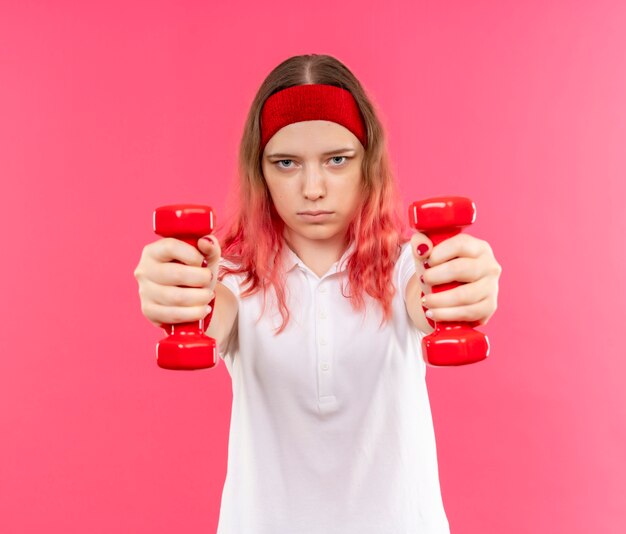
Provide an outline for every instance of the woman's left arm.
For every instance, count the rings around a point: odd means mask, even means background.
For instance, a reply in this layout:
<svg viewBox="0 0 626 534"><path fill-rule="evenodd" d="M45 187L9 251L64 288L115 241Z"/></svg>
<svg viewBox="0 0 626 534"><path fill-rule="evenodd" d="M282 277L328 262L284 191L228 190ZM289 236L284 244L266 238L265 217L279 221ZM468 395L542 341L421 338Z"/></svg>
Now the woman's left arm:
<svg viewBox="0 0 626 534"><path fill-rule="evenodd" d="M498 286L502 268L496 260L489 244L466 233L460 233L433 246L432 241L424 234L417 232L411 237L411 245L416 264L416 273L407 286L406 295L407 311L418 328L428 333L433 331L432 324L427 331L422 328L427 321L422 306L426 307L432 314L431 321L450 321L475 322L479 325L486 325L497 309ZM457 287L436 293L432 293L432 286L455 281L464 282Z"/></svg>

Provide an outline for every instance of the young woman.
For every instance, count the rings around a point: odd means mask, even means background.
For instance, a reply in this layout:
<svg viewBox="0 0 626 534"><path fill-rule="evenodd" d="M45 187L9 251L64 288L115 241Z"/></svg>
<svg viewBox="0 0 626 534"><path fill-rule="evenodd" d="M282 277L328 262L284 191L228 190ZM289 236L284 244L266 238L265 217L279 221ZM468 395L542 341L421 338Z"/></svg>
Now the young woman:
<svg viewBox="0 0 626 534"><path fill-rule="evenodd" d="M463 233L434 247L425 234L407 235L405 213L389 163L384 130L362 86L345 65L328 55L293 56L276 67L261 85L248 114L240 147L240 177L235 217L222 239L210 235L198 241L199 250L169 237L146 246L137 270L143 313L155 324L196 321L206 315L206 303L215 298L215 311L206 335L214 337L232 379L233 395L227 476L223 489L218 534L441 534L450 532L439 485L435 439L425 379L426 366L421 351L421 339L433 330L434 321L476 321L485 325L496 310L500 267L487 243ZM456 280L467 284L433 295L431 286ZM431 320L425 318L423 305L434 313Z"/></svg>

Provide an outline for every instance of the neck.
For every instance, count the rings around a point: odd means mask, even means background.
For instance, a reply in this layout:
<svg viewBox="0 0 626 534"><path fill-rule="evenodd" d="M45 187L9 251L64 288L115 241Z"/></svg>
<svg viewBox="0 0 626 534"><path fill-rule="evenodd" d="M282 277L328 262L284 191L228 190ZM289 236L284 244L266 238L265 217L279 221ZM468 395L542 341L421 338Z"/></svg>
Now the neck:
<svg viewBox="0 0 626 534"><path fill-rule="evenodd" d="M295 252L302 262L320 277L328 271L332 264L338 261L346 251L349 245L347 240L347 236L336 236L330 239L324 240L314 240L291 234L285 232L284 239L286 243L293 252Z"/></svg>

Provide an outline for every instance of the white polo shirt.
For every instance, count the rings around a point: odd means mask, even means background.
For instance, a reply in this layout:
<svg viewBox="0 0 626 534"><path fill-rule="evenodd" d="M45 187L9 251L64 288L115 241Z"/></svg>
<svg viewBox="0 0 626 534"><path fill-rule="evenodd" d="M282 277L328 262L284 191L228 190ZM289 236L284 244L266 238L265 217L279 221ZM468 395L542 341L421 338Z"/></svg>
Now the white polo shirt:
<svg viewBox="0 0 626 534"><path fill-rule="evenodd" d="M426 367L421 350L422 333L412 322L406 311L404 297L406 285L416 269L409 242L405 244L394 270L394 285L399 289L393 299L393 320L379 330L382 312L375 300L366 294L367 314L356 313L341 292L341 282L349 283L344 262L355 247L351 246L321 279L285 244L282 259L285 270L290 323L276 338L273 331L281 324L273 290L268 291L268 307L260 322L256 322L263 305L262 291L251 297L240 298L244 275L226 275L223 282L239 300L237 335L218 352L226 364L232 380L233 395L226 478L223 489L218 534L449 534L449 528L440 493L435 438L425 378Z"/></svg>

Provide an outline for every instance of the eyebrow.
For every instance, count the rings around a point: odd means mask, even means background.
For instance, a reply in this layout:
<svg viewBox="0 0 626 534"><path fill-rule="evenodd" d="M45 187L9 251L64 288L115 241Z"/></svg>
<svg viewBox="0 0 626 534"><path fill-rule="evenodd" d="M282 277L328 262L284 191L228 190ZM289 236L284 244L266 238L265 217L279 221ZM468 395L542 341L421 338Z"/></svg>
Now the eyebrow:
<svg viewBox="0 0 626 534"><path fill-rule="evenodd" d="M335 154L348 152L352 152L356 153L355 149L351 147L345 147L347 148L342 148L323 153L322 156L327 156ZM268 158L280 157L281 158L287 158L298 157L290 154L282 153L274 153L266 156Z"/></svg>

